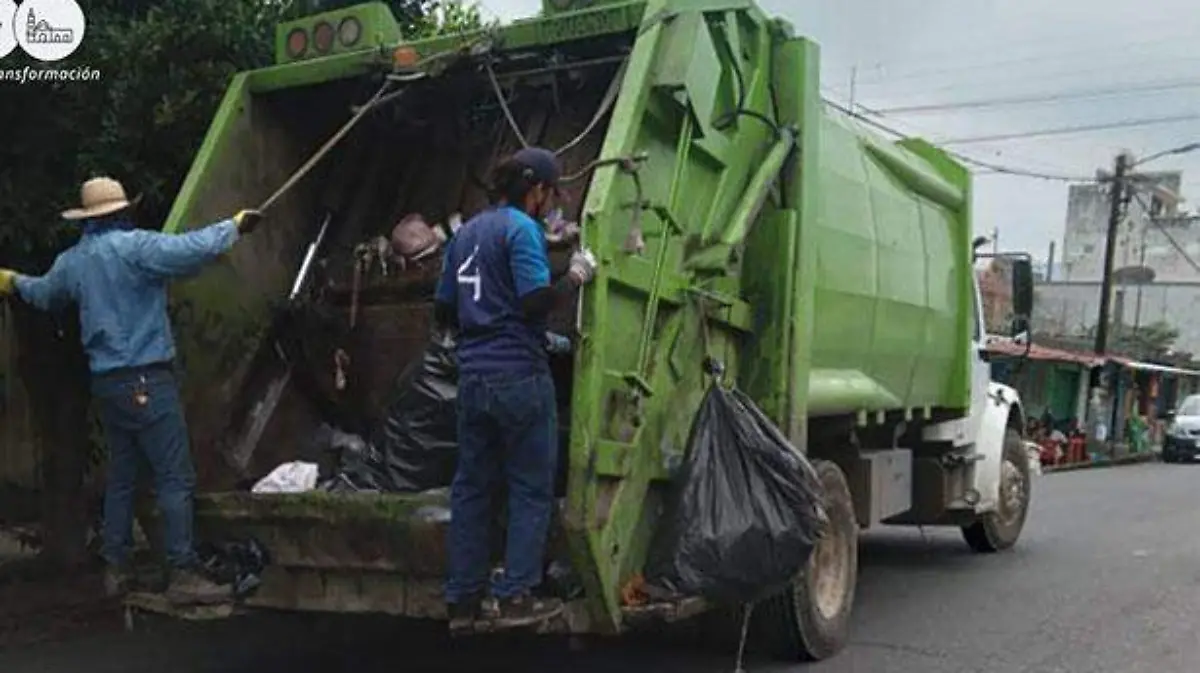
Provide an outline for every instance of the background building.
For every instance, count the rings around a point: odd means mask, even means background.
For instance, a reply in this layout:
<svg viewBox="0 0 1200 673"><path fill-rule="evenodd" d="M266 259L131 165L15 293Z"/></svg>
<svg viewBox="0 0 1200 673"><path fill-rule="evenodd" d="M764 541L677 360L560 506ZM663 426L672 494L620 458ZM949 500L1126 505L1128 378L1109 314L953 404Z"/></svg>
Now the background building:
<svg viewBox="0 0 1200 673"><path fill-rule="evenodd" d="M1187 262L1172 243L1172 239L1181 245L1189 257L1200 258L1200 231L1185 225L1161 228L1153 223L1153 218L1174 218L1178 213L1178 206L1151 192L1154 186L1178 195L1182 179L1181 172L1140 174L1142 187L1128 202L1125 219L1119 227L1114 258L1114 269L1144 265L1155 270L1157 281L1200 281L1200 271ZM1062 276L1054 280L1100 283L1101 279L1110 209L1108 185L1090 184L1070 186L1062 259Z"/></svg>
<svg viewBox="0 0 1200 673"><path fill-rule="evenodd" d="M1177 171L1139 174L1139 187L1128 203L1124 220L1119 225L1114 254L1114 291L1111 308L1113 338L1133 338L1147 327L1170 326L1179 331L1174 343L1175 349L1200 354L1200 240L1200 218L1187 216L1167 194L1179 194L1183 174ZM1042 281L1037 286L1036 323L1038 331L1049 335L1086 338L1094 334L1099 308L1105 247L1110 205L1108 186L1098 184L1071 186L1061 264L1056 264L1050 282Z"/></svg>

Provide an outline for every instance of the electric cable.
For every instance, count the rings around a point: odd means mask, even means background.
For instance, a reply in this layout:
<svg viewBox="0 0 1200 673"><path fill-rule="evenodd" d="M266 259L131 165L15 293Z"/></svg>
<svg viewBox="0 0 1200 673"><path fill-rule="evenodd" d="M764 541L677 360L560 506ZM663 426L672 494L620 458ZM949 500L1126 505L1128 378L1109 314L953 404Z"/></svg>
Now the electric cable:
<svg viewBox="0 0 1200 673"><path fill-rule="evenodd" d="M933 112L973 109L983 109L997 107L1089 99L1200 87L1200 78L1180 81L1161 82L1121 87L1112 87L1055 93L1045 93L963 100L952 102L882 108L875 111L878 115L923 114Z"/></svg>
<svg viewBox="0 0 1200 673"><path fill-rule="evenodd" d="M1193 259L1158 220L1150 214L1151 210L1150 206L1146 203L1141 194L1134 191L1132 196L1139 201L1146 212L1148 221L1156 227L1167 239L1172 246L1195 271L1200 272L1200 264Z"/></svg>
<svg viewBox="0 0 1200 673"><path fill-rule="evenodd" d="M1094 182L1093 178L1054 174L1041 172L998 164L981 160L943 148L948 154L965 163L984 168L999 173L1016 176L1063 182ZM897 138L908 138L908 135L865 115L853 111L825 97L824 102L831 107L855 119Z"/></svg>
<svg viewBox="0 0 1200 673"><path fill-rule="evenodd" d="M982 143L1071 134L1125 128L1131 128L1191 121L1200 119L1200 114L1195 113L1180 115L1124 120L1116 122L1051 128L1009 133L1004 133L989 135L942 139L935 141L942 145Z"/></svg>

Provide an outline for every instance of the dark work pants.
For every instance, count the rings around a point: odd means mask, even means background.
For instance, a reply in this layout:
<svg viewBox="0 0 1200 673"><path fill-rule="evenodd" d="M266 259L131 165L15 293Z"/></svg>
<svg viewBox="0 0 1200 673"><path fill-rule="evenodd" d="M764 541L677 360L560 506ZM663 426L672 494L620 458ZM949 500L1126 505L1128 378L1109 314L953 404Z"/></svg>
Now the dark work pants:
<svg viewBox="0 0 1200 673"><path fill-rule="evenodd" d="M109 449L109 460L104 508L103 555L110 565L123 565L128 561L131 545L135 490L140 454L150 466L158 504L163 522L164 546L168 563L175 568L190 567L196 560L193 544L193 494L196 480L190 453L186 426L176 380L169 367L138 369L94 377L93 394L97 402ZM144 404L138 402L139 391L145 393Z"/></svg>
<svg viewBox="0 0 1200 673"><path fill-rule="evenodd" d="M491 507L501 478L508 484L508 517L504 576L492 589L492 596L504 598L528 592L541 583L544 552L553 505L557 454L557 424L554 385L548 372L511 375L461 376L457 396L459 459L451 494L452 518L449 537L449 575L446 588L447 603L456 603L485 591L489 571L489 524L493 519Z"/></svg>

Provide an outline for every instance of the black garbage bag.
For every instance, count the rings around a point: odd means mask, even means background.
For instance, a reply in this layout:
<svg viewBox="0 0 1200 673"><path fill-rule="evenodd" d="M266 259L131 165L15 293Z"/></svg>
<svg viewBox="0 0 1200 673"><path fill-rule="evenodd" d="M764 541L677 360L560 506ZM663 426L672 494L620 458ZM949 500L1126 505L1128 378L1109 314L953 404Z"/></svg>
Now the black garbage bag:
<svg viewBox="0 0 1200 673"><path fill-rule="evenodd" d="M240 598L249 595L261 585L261 574L270 562L268 552L256 539L233 541L207 542L197 545L197 554L205 574L218 583L232 585L234 598Z"/></svg>
<svg viewBox="0 0 1200 673"><path fill-rule="evenodd" d="M454 342L449 336L433 339L422 359L408 366L398 379L393 398L387 408L383 422L378 425L364 444L343 447L338 469L329 479L323 480L320 488L330 491L418 492L449 486L456 470L457 454L456 402L458 373Z"/></svg>
<svg viewBox="0 0 1200 673"><path fill-rule="evenodd" d="M706 395L690 433L687 456L666 511L661 530L652 547L646 575L650 587L677 596L701 596L726 603L752 603L780 592L803 569L827 521L822 502L822 490L816 471L748 397L740 392L713 385Z"/></svg>

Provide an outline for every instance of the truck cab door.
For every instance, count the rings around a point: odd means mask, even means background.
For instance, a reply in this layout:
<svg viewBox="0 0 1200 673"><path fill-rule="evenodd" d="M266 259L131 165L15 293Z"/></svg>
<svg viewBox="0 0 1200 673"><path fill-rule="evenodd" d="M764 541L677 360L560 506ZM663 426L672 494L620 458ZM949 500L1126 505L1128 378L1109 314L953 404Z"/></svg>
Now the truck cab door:
<svg viewBox="0 0 1200 673"><path fill-rule="evenodd" d="M982 420L989 400L989 387L992 380L990 364L986 357L987 335L985 322L983 318L981 296L978 281L973 283L972 303L973 309L973 329L971 362L971 411L966 423L964 444L974 443L980 434Z"/></svg>

